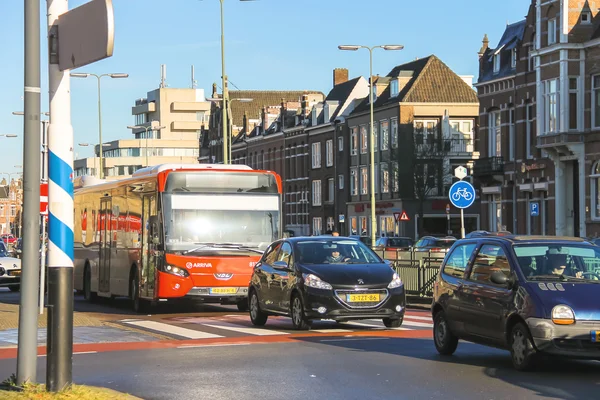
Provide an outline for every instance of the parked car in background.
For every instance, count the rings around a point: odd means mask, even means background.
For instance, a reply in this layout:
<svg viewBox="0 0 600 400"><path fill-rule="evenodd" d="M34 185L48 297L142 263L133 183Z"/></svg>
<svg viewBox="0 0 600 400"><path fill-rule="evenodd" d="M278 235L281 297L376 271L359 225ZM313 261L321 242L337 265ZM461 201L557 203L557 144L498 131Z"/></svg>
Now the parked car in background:
<svg viewBox="0 0 600 400"><path fill-rule="evenodd" d="M0 237L4 243L5 243L8 245L13 245L17 240L17 239L14 235L10 234L1 234Z"/></svg>
<svg viewBox="0 0 600 400"><path fill-rule="evenodd" d="M21 260L17 258L11 257L8 251L7 246L3 241L0 241L0 287L8 287L12 291L19 291L20 287L21 269Z"/></svg>
<svg viewBox="0 0 600 400"><path fill-rule="evenodd" d="M485 236L506 236L511 235L511 232L507 231L502 231L492 232L483 230L479 230L477 231L473 231L466 235L465 238L471 238Z"/></svg>
<svg viewBox="0 0 600 400"><path fill-rule="evenodd" d="M420 238L414 246L412 251L419 252L441 253L445 254L450 247L458 240L454 237L449 236L445 237L423 236L425 237Z"/></svg>
<svg viewBox="0 0 600 400"><path fill-rule="evenodd" d="M451 248L440 269L434 285L432 308L434 341L437 351L443 355L451 355L456 351L459 339L506 349L511 352L513 366L518 370L532 369L540 354L600 360L600 248L583 239L541 236L484 236L457 241Z"/></svg>
<svg viewBox="0 0 600 400"><path fill-rule="evenodd" d="M381 319L386 327L400 327L403 322L406 300L403 282L389 264L376 255L370 248L360 241L344 237L320 237L300 237L278 240L270 245L254 268L249 288L249 301L250 317L253 324L259 326L265 325L270 315L283 315L291 317L294 330L308 330L313 320L322 319L345 321L376 318Z"/></svg>
<svg viewBox="0 0 600 400"><path fill-rule="evenodd" d="M392 259L404 258L403 256L406 252L410 251L414 243L414 239L407 237L380 237L377 241L374 249L378 255L382 256L385 259Z"/></svg>

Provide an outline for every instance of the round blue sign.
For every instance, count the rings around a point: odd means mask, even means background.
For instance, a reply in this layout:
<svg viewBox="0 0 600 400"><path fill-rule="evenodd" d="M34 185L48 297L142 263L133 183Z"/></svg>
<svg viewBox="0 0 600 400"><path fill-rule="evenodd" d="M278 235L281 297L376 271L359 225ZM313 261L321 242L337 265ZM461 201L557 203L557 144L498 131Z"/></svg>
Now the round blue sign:
<svg viewBox="0 0 600 400"><path fill-rule="evenodd" d="M451 187L449 191L449 198L451 202L454 206L458 208L463 209L470 207L474 203L476 195L474 187L469 182L465 181L456 181Z"/></svg>

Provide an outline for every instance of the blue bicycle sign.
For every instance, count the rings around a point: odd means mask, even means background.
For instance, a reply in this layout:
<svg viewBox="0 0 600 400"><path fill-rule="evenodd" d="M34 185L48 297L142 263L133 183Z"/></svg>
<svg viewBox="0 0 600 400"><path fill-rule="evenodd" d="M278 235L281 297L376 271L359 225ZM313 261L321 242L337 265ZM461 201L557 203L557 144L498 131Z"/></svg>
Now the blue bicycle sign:
<svg viewBox="0 0 600 400"><path fill-rule="evenodd" d="M470 207L474 202L476 197L474 188L469 182L465 181L456 181L451 187L449 191L449 198L452 204L456 207L462 209Z"/></svg>

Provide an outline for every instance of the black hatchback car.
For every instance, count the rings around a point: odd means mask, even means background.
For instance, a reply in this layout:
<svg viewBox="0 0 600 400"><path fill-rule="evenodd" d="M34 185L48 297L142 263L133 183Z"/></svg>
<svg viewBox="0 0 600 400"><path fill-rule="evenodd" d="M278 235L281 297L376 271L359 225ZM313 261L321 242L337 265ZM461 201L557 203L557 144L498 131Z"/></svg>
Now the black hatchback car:
<svg viewBox="0 0 600 400"><path fill-rule="evenodd" d="M432 307L434 343L439 353L450 356L456 350L459 339L510 350L514 367L519 370L531 369L540 354L600 360L600 247L578 238L515 236L483 236L478 238L458 240L452 247L443 262L435 283Z"/></svg>
<svg viewBox="0 0 600 400"><path fill-rule="evenodd" d="M249 287L249 308L251 320L254 325L263 326L267 321L269 315L282 315L291 316L294 329L301 330L309 330L312 320L321 319L340 321L381 318L386 327L400 327L403 321L406 300L403 283L390 264L379 257L361 241L343 237L296 237L277 241L271 244L254 268Z"/></svg>

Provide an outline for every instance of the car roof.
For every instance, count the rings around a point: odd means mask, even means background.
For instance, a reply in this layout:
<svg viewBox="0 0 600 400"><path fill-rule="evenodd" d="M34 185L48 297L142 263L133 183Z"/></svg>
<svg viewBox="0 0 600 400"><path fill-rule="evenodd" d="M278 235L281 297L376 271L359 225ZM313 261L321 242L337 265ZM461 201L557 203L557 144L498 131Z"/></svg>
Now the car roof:
<svg viewBox="0 0 600 400"><path fill-rule="evenodd" d="M485 240L488 241L507 242L511 244L554 244L558 243L569 244L579 244L588 243L590 242L582 238L563 236L548 236L516 235L511 235L502 236L492 235L483 235L471 238L457 240L457 243L470 242L477 242Z"/></svg>
<svg viewBox="0 0 600 400"><path fill-rule="evenodd" d="M308 241L323 240L323 239L332 240L330 239L339 240L358 240L354 238L347 236L341 236L323 235L319 235L317 236L303 236L293 237L282 239L281 240L285 240L291 243L296 243Z"/></svg>

